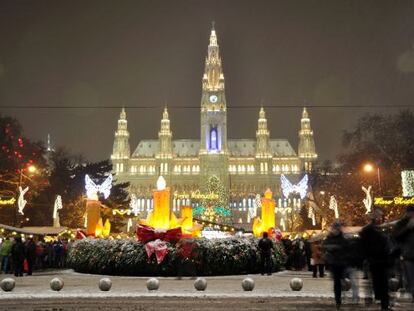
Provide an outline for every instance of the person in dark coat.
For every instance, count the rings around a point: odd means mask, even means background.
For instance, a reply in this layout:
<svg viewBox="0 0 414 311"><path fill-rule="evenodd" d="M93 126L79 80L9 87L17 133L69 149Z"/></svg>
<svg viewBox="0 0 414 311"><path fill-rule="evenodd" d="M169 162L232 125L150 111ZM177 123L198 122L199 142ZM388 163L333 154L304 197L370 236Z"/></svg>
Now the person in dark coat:
<svg viewBox="0 0 414 311"><path fill-rule="evenodd" d="M313 278L317 278L317 272L319 269L319 277L322 278L324 277L324 267L325 263L323 253L323 249L321 241L316 241L308 244L310 244L310 245L312 257L311 255L311 268L313 272Z"/></svg>
<svg viewBox="0 0 414 311"><path fill-rule="evenodd" d="M413 301L414 303L414 205L408 205L405 216L396 223L394 230L394 236L400 247L401 255L403 262L404 270L406 277L409 292L411 293Z"/></svg>
<svg viewBox="0 0 414 311"><path fill-rule="evenodd" d="M341 300L342 286L341 281L344 277L344 274L348 264L349 244L348 240L344 236L342 229L342 224L339 222L335 222L331 227L330 232L323 244L323 248L325 252L325 261L328 265L333 277L334 285L334 290L336 306L339 311L342 302Z"/></svg>
<svg viewBox="0 0 414 311"><path fill-rule="evenodd" d="M261 258L261 273L263 276L265 272L267 275L271 275L272 270L272 266L271 251L273 248L273 242L268 238L268 234L267 232L263 232L263 236L260 240L258 245L260 250Z"/></svg>
<svg viewBox="0 0 414 311"><path fill-rule="evenodd" d="M388 276L388 271L391 265L390 258L391 260L391 247L389 238L380 226L383 221L383 214L381 210L375 209L371 214L371 223L362 228L360 236L361 249L368 263L371 272L373 288L376 299L381 301L381 306L382 310L389 310Z"/></svg>
<svg viewBox="0 0 414 311"><path fill-rule="evenodd" d="M33 267L34 264L36 260L36 245L33 239L34 238L29 238L26 244L25 250L28 267L27 275L32 275Z"/></svg>
<svg viewBox="0 0 414 311"><path fill-rule="evenodd" d="M24 263L25 257L25 247L23 243L21 237L15 237L15 239L11 252L12 257L14 266L14 274L16 277L21 276L23 276Z"/></svg>

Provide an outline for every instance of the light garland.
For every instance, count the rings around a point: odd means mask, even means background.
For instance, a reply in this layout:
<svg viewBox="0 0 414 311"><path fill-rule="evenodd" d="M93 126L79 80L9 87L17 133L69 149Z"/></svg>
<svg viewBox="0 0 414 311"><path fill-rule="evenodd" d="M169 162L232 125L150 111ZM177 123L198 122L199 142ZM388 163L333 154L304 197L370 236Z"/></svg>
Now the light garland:
<svg viewBox="0 0 414 311"><path fill-rule="evenodd" d="M363 199L363 203L366 209L366 214L370 213L372 209L372 197L371 192L372 186L368 186L368 188L366 188L363 186L362 185L362 189L365 194L366 194L366 198Z"/></svg>
<svg viewBox="0 0 414 311"><path fill-rule="evenodd" d="M117 209L113 209L112 212L113 215L117 215L116 214L123 216L125 215L129 215L131 214L131 210Z"/></svg>
<svg viewBox="0 0 414 311"><path fill-rule="evenodd" d="M286 176L282 174L281 177L281 184L283 195L287 198L291 195L289 194L297 193L299 194L301 199L303 199L306 197L308 186L308 176L306 173L304 176L297 184L293 184L288 180Z"/></svg>
<svg viewBox="0 0 414 311"><path fill-rule="evenodd" d="M4 200L0 198L0 205L13 205L16 201L16 200L14 197L6 200Z"/></svg>
<svg viewBox="0 0 414 311"><path fill-rule="evenodd" d="M405 171L401 171L402 186L403 192L403 196L406 197L410 197L414 196L414 171L412 170L403 170Z"/></svg>
<svg viewBox="0 0 414 311"><path fill-rule="evenodd" d="M337 219L339 218L339 216L338 206L335 196L332 195L330 198L329 207L329 209L334 210L336 220Z"/></svg>
<svg viewBox="0 0 414 311"><path fill-rule="evenodd" d="M88 199L93 200L98 200L98 196L97 194L98 192L103 194L105 199L109 198L111 187L112 189L112 174L109 175L104 182L100 185L95 184L91 178L86 173L85 178L85 186L86 192Z"/></svg>
<svg viewBox="0 0 414 311"><path fill-rule="evenodd" d="M29 189L29 187L27 187L24 189L23 190L21 186L19 186L19 190L18 205L18 212L22 215L24 215L23 211L27 203L27 202L24 198L24 196L27 192Z"/></svg>

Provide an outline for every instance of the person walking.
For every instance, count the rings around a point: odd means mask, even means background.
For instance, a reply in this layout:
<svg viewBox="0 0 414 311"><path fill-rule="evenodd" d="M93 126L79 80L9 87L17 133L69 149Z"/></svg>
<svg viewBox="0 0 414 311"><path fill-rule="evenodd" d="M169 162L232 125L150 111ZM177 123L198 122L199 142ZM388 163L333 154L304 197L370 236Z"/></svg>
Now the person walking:
<svg viewBox="0 0 414 311"><path fill-rule="evenodd" d="M414 302L414 205L409 205L407 207L405 216L396 223L393 234L396 240L400 247L401 255L403 262L404 271L407 282L407 290L411 293L412 297L412 301Z"/></svg>
<svg viewBox="0 0 414 311"><path fill-rule="evenodd" d="M261 260L261 273L263 276L265 272L267 275L271 275L272 271L272 266L271 251L273 248L273 242L268 238L268 234L267 232L263 232L263 236L260 240L258 245L260 250Z"/></svg>
<svg viewBox="0 0 414 311"><path fill-rule="evenodd" d="M330 232L323 244L323 247L325 251L325 260L328 265L333 277L334 285L334 293L335 297L336 307L339 311L342 301L342 285L341 281L344 277L344 274L346 270L348 263L349 243L344 236L342 229L342 224L338 221L333 223L331 227Z"/></svg>
<svg viewBox="0 0 414 311"><path fill-rule="evenodd" d="M324 269L325 265L323 253L323 249L321 241L317 241L313 242L308 244L310 244L311 252L311 265L313 273L313 278L316 278L318 270L319 270L319 277L322 278L324 277Z"/></svg>
<svg viewBox="0 0 414 311"><path fill-rule="evenodd" d="M25 247L25 251L28 267L27 275L32 275L33 267L35 263L36 259L36 245L33 239L34 238L29 238L26 243Z"/></svg>
<svg viewBox="0 0 414 311"><path fill-rule="evenodd" d="M7 274L9 270L9 263L11 252L12 244L13 244L9 237L6 237L2 244L1 245L0 251L1 263L1 272Z"/></svg>
<svg viewBox="0 0 414 311"><path fill-rule="evenodd" d="M14 274L16 277L23 276L24 263L25 255L25 247L22 241L21 237L15 237L14 242L11 249L11 253L13 261L14 269Z"/></svg>
<svg viewBox="0 0 414 311"><path fill-rule="evenodd" d="M360 236L361 249L369 265L369 269L371 273L373 287L375 299L381 301L381 310L390 310L390 300L388 290L388 271L391 265L391 250L390 239L384 232L380 226L383 221L383 214L381 210L375 209L371 214L371 223L362 228Z"/></svg>

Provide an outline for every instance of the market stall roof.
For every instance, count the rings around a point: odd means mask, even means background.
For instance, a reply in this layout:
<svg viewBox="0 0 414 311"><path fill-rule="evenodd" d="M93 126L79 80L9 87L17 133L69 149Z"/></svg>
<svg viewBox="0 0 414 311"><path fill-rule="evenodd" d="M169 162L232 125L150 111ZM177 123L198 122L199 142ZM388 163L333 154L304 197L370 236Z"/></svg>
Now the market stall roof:
<svg viewBox="0 0 414 311"><path fill-rule="evenodd" d="M2 228L10 231L14 231L19 233L37 235L57 235L67 230L67 227L53 227L49 226L37 227L25 227L21 228L0 224L0 228Z"/></svg>

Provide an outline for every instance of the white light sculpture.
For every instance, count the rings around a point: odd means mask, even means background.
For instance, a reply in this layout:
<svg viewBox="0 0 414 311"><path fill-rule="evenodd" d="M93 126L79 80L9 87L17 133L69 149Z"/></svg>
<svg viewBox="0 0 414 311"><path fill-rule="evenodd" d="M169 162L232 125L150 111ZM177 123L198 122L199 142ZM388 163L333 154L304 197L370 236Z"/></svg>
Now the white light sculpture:
<svg viewBox="0 0 414 311"><path fill-rule="evenodd" d="M130 218L128 219L127 228L127 232L130 232L131 227L132 229L133 222L132 224L132 219Z"/></svg>
<svg viewBox="0 0 414 311"><path fill-rule="evenodd" d="M18 212L22 215L24 215L23 211L27 203L27 202L24 198L24 196L27 192L29 189L29 187L27 187L24 189L23 190L21 186L19 186L19 190L18 205Z"/></svg>
<svg viewBox="0 0 414 311"><path fill-rule="evenodd" d="M402 184L403 194L404 197L410 197L414 196L414 171L410 170L403 170L405 171L401 171Z"/></svg>
<svg viewBox="0 0 414 311"><path fill-rule="evenodd" d="M157 190L164 190L166 187L166 182L163 176L160 175L157 180Z"/></svg>
<svg viewBox="0 0 414 311"><path fill-rule="evenodd" d="M338 206L335 196L331 196L330 198L329 209L334 210L336 220L337 219L339 218L339 216Z"/></svg>
<svg viewBox="0 0 414 311"><path fill-rule="evenodd" d="M308 219L309 217L312 221L312 225L314 226L316 225L316 221L314 209L311 207L309 207L308 214Z"/></svg>
<svg viewBox="0 0 414 311"><path fill-rule="evenodd" d="M301 199L303 199L306 197L308 186L308 176L306 173L304 176L297 184L293 184L287 179L285 175L281 174L281 185L283 194L287 199L291 193L297 193L299 194Z"/></svg>
<svg viewBox="0 0 414 311"><path fill-rule="evenodd" d="M53 219L56 219L58 215L58 210L62 209L63 207L62 200L60 195L57 195L54 205L53 215Z"/></svg>
<svg viewBox="0 0 414 311"><path fill-rule="evenodd" d="M365 194L366 194L366 198L363 199L363 203L366 209L366 213L370 213L372 209L372 199L371 190L372 186L368 186L368 188L366 188L363 186L362 185L362 189Z"/></svg>
<svg viewBox="0 0 414 311"><path fill-rule="evenodd" d="M281 217L280 222L280 226L282 227L283 231L286 231L286 227L284 217Z"/></svg>
<svg viewBox="0 0 414 311"><path fill-rule="evenodd" d="M139 212L139 198L138 200L135 194L133 194L131 195L130 208L131 212L135 215L133 216L138 216Z"/></svg>
<svg viewBox="0 0 414 311"><path fill-rule="evenodd" d="M58 210L59 210L63 208L62 200L60 195L57 195L54 205L53 216L54 223L54 227L60 227L59 217Z"/></svg>
<svg viewBox="0 0 414 311"><path fill-rule="evenodd" d="M85 178L85 186L86 192L88 199L93 200L98 200L98 192L103 194L105 199L109 198L111 187L112 189L112 174L109 175L104 182L100 185L96 185L89 176L86 173Z"/></svg>

